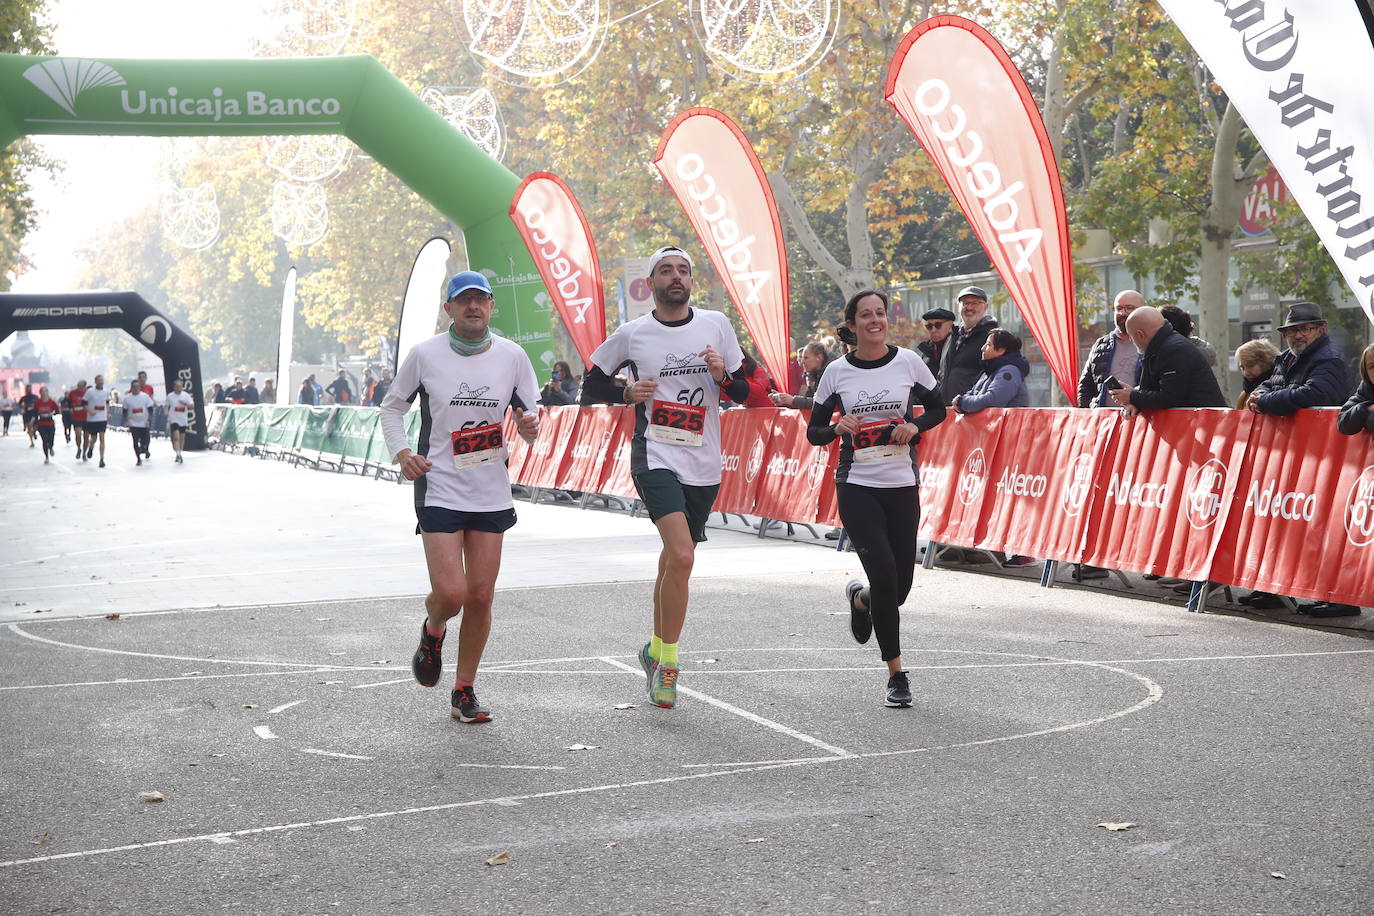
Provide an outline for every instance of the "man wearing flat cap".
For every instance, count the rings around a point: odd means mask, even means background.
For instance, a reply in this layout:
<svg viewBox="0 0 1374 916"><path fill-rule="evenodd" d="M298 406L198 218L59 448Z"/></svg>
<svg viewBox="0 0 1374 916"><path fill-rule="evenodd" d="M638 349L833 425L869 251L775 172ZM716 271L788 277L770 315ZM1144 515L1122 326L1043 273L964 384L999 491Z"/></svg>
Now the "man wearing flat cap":
<svg viewBox="0 0 1374 916"><path fill-rule="evenodd" d="M1342 405L1351 390L1344 359L1331 340L1320 307L1311 302L1299 302L1290 307L1279 330L1288 346L1275 362L1271 375L1254 390L1245 406L1254 413L1287 416L1303 408Z"/></svg>
<svg viewBox="0 0 1374 916"><path fill-rule="evenodd" d="M948 343L951 351L946 363L944 375L940 378L942 394L947 402L971 389L982 373L982 347L988 336L999 324L988 312L988 295L981 287L970 286L960 290L956 297L962 324Z"/></svg>
<svg viewBox="0 0 1374 916"><path fill-rule="evenodd" d="M935 308L924 313L921 317L928 335L927 339L919 343L916 348L937 381L943 382L952 346L950 341L956 317L951 310L943 308Z"/></svg>

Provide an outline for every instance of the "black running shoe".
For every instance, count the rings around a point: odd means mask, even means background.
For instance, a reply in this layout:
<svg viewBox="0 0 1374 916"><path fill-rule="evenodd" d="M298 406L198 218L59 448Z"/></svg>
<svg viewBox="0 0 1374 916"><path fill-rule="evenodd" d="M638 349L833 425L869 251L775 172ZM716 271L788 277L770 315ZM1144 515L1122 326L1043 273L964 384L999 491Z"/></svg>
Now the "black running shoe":
<svg viewBox="0 0 1374 916"><path fill-rule="evenodd" d="M453 690L451 696L451 716L464 723L473 724L489 722L493 719L490 711L483 707L476 698L472 687L468 686Z"/></svg>
<svg viewBox="0 0 1374 916"><path fill-rule="evenodd" d="M852 635L859 644L866 644L870 639L873 627L871 613L871 606L860 608L858 603L861 598L867 605L869 598L868 590L858 579L850 581L844 589L849 602L851 631Z"/></svg>
<svg viewBox="0 0 1374 916"><path fill-rule="evenodd" d="M906 671L898 671L891 675L888 682L885 706L899 708L911 707L913 700Z"/></svg>
<svg viewBox="0 0 1374 916"><path fill-rule="evenodd" d="M438 682L442 668L442 650L445 633L435 637L429 634L426 624L423 620L420 643L412 659L412 670L415 678L422 686L431 687Z"/></svg>

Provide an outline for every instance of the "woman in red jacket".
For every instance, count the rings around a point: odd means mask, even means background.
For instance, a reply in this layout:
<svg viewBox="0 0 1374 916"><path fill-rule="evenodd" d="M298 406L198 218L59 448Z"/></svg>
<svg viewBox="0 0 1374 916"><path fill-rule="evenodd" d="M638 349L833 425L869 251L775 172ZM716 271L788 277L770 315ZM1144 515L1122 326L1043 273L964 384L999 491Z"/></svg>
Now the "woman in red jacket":
<svg viewBox="0 0 1374 916"><path fill-rule="evenodd" d="M47 386L42 386L37 400L34 407L36 414L36 427L42 442L45 464L50 463L50 457L54 452L55 422L55 416L60 412L60 408L56 401L51 398Z"/></svg>

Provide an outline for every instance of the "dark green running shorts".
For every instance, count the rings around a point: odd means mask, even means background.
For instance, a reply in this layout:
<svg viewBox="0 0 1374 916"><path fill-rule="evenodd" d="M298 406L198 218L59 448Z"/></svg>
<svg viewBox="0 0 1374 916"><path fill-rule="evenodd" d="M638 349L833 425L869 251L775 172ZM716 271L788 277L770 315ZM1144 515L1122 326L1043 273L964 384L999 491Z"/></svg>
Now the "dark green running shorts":
<svg viewBox="0 0 1374 916"><path fill-rule="evenodd" d="M705 528L720 485L702 486L683 485L675 473L667 469L652 469L633 476L636 489L653 522L676 512L683 513L686 517L690 532L695 542L706 542Z"/></svg>

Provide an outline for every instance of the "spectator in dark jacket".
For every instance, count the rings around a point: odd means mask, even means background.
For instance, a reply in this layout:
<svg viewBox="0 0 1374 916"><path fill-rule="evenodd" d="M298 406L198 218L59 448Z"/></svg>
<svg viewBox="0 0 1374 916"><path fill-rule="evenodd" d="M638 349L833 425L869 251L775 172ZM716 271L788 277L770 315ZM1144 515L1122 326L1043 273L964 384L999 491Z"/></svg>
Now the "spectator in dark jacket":
<svg viewBox="0 0 1374 916"><path fill-rule="evenodd" d="M1203 353L1185 336L1177 331L1160 310L1148 306L1135 309L1126 321L1127 330L1136 346L1143 356L1138 387L1123 387L1110 392L1110 396L1118 405L1128 408L1128 413L1171 408L1226 407L1227 403Z"/></svg>
<svg viewBox="0 0 1374 916"><path fill-rule="evenodd" d="M953 344L951 339L956 318L952 311L942 308L936 308L923 313L922 318L927 335L927 339L918 343L916 348L937 380L943 382Z"/></svg>
<svg viewBox="0 0 1374 916"><path fill-rule="evenodd" d="M945 375L941 382L941 391L947 401L970 390L982 373L982 347L990 332L998 326L996 320L988 314L988 301L986 292L981 287L969 286L960 291L957 298L963 323L947 345L952 348L946 364Z"/></svg>
<svg viewBox="0 0 1374 916"><path fill-rule="evenodd" d="M1006 407L1017 408L1030 406L1025 382L1031 367L1021 352L1023 341L1016 335L1003 329L998 328L991 331L982 348L982 359L983 374L969 391L954 398L952 405L958 413L971 414L990 407L1001 408Z"/></svg>
<svg viewBox="0 0 1374 916"><path fill-rule="evenodd" d="M802 349L800 361L804 372L802 387L797 395L774 391L769 394L770 401L776 406L810 411L814 405L814 394L825 369L833 359L832 351L822 341L811 341Z"/></svg>
<svg viewBox="0 0 1374 916"><path fill-rule="evenodd" d="M1093 344L1079 381L1078 408L1110 406L1111 402L1107 396L1105 382L1108 377L1114 377L1128 388L1137 381L1138 350L1126 331L1126 320L1134 310L1144 305L1143 296L1136 290L1124 290L1116 296L1114 302L1114 318L1116 327Z"/></svg>
<svg viewBox="0 0 1374 916"><path fill-rule="evenodd" d="M1338 419L1338 428L1341 433L1354 436L1364 429L1374 433L1374 344L1364 350L1360 359L1358 388L1341 409Z"/></svg>
<svg viewBox="0 0 1374 916"><path fill-rule="evenodd" d="M313 382L314 376L312 375L303 381L298 394L298 403L306 405L317 405L318 399Z"/></svg>
<svg viewBox="0 0 1374 916"><path fill-rule="evenodd" d="M334 403L342 405L352 403L353 397L346 370L340 369L337 377L324 389L334 398Z"/></svg>
<svg viewBox="0 0 1374 916"><path fill-rule="evenodd" d="M1330 339L1320 308L1315 303L1302 302L1291 306L1279 330L1289 346L1279 357L1269 378L1262 382L1251 395L1246 406L1254 413L1284 416L1291 415L1299 409L1323 406L1340 406L1350 393L1345 361Z"/></svg>
<svg viewBox="0 0 1374 916"><path fill-rule="evenodd" d="M1244 409L1250 395L1272 372L1273 366L1279 355L1277 348L1267 340L1257 339L1244 342L1238 347L1235 354L1236 361L1242 375L1242 391L1235 405L1238 409Z"/></svg>
<svg viewBox="0 0 1374 916"><path fill-rule="evenodd" d="M1167 305L1160 308L1161 312L1173 327L1176 332L1188 340L1203 353L1207 363L1210 367L1215 367L1218 362L1216 350L1211 344L1194 335L1195 326L1192 317L1187 311L1176 305Z"/></svg>
<svg viewBox="0 0 1374 916"><path fill-rule="evenodd" d="M244 388L244 403L249 404L257 404L261 403L261 396L259 390L256 385L256 381L255 377L250 377L248 384Z"/></svg>
<svg viewBox="0 0 1374 916"><path fill-rule="evenodd" d="M540 390L539 403L548 406L559 406L577 404L579 389L577 378L566 361L559 361L554 364L549 382Z"/></svg>
<svg viewBox="0 0 1374 916"><path fill-rule="evenodd" d="M374 384L371 397L370 406L376 406L380 407L383 400L391 385L392 379L390 369L383 369L381 378Z"/></svg>

